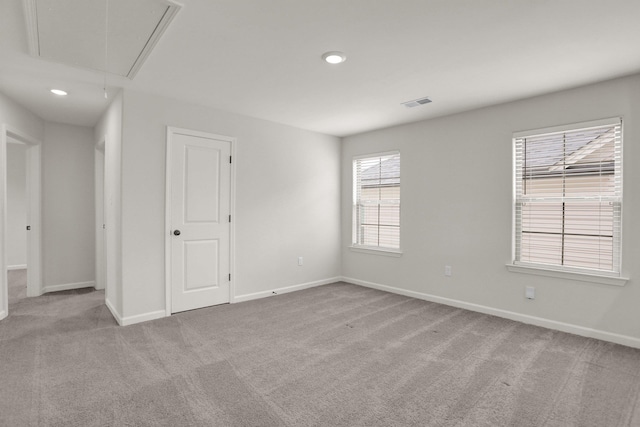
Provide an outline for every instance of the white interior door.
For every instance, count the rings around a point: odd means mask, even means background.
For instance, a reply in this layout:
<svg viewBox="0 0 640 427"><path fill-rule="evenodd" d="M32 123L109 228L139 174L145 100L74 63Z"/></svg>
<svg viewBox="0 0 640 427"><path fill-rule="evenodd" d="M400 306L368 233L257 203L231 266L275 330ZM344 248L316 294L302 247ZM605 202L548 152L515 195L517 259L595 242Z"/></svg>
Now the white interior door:
<svg viewBox="0 0 640 427"><path fill-rule="evenodd" d="M170 136L169 141L171 152L171 196L170 207L171 241L170 245L171 309L172 313L230 302L230 181L231 171L230 164L231 142L213 137L198 136L173 132Z"/></svg>

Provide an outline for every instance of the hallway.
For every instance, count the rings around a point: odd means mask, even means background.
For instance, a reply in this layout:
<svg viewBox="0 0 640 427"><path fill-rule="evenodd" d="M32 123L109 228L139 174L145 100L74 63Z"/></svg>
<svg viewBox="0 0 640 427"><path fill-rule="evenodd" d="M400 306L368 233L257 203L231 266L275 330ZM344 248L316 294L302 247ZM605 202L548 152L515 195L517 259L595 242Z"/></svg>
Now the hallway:
<svg viewBox="0 0 640 427"><path fill-rule="evenodd" d="M84 288L80 289L47 293L38 297L26 298L27 269L8 271L9 316L3 322L2 328L0 328L0 341L22 337L26 338L31 334L45 334L53 328L59 328L61 324L66 326L62 329L69 331L90 327L117 325L104 303L104 291L97 291L92 288Z"/></svg>

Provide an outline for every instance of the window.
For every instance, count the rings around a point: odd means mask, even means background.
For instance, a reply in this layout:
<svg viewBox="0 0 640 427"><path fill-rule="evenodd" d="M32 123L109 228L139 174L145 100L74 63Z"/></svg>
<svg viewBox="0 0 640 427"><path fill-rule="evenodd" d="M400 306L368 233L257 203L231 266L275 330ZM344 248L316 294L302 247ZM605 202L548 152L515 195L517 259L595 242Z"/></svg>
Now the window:
<svg viewBox="0 0 640 427"><path fill-rule="evenodd" d="M622 190L622 149L621 120L617 118L553 129L514 134L515 154L514 249L515 256L514 263L558 270L619 276L620 270Z"/></svg>
<svg viewBox="0 0 640 427"><path fill-rule="evenodd" d="M393 152L358 158L354 159L353 166L354 191L353 202L353 246L372 249L379 249L398 252L400 247L400 156L399 152Z"/></svg>

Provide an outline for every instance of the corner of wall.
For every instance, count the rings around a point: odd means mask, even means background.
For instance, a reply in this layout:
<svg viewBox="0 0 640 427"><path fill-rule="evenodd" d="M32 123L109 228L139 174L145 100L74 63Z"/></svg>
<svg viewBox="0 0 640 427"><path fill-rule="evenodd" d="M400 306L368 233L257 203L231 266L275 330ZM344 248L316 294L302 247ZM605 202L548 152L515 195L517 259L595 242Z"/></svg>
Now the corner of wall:
<svg viewBox="0 0 640 427"><path fill-rule="evenodd" d="M109 298L105 298L105 304L118 324L118 325L122 326L123 324L122 317Z"/></svg>

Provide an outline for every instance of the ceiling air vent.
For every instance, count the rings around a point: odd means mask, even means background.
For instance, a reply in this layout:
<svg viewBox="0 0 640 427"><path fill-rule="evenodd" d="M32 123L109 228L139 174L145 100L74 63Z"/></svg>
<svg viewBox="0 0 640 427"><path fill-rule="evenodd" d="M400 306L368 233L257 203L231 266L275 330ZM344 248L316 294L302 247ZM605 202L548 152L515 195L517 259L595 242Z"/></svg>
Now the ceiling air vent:
<svg viewBox="0 0 640 427"><path fill-rule="evenodd" d="M410 101L404 102L401 104L408 108L416 107L422 105L427 104L432 102L428 97L424 97L422 98Z"/></svg>

